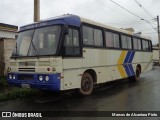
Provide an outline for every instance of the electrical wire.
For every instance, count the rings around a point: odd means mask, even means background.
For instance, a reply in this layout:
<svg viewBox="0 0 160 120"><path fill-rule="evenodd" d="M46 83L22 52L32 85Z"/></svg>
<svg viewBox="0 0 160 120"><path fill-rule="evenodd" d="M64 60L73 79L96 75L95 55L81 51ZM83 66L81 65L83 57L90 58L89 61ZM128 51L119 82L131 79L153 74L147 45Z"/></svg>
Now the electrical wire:
<svg viewBox="0 0 160 120"><path fill-rule="evenodd" d="M139 16L130 11L117 3L115 1L111 0L109 0L118 6L125 10L131 14L139 18L140 19L144 19Z"/></svg>
<svg viewBox="0 0 160 120"><path fill-rule="evenodd" d="M114 11L115 13L123 15L129 17L127 15L123 14L122 13L117 11L104 3L100 0L94 0L98 3L99 3L104 6ZM130 19L132 19L131 17Z"/></svg>
<svg viewBox="0 0 160 120"><path fill-rule="evenodd" d="M147 29L139 30L140 31L146 31L155 29L157 28L149 28L151 29Z"/></svg>
<svg viewBox="0 0 160 120"><path fill-rule="evenodd" d="M149 33L141 33L144 34L157 34L157 32L151 32Z"/></svg>
<svg viewBox="0 0 160 120"><path fill-rule="evenodd" d="M125 10L131 14L137 17L142 20L146 21L149 25L157 31L151 23L150 25L150 22L144 19L130 11L119 4L112 0L109 0L118 6Z"/></svg>
<svg viewBox="0 0 160 120"><path fill-rule="evenodd" d="M142 6L142 5L138 0L134 0L141 9L145 12L147 13L145 14L148 14L151 18L155 18L153 17L152 16L148 11L147 8L146 10L144 6Z"/></svg>

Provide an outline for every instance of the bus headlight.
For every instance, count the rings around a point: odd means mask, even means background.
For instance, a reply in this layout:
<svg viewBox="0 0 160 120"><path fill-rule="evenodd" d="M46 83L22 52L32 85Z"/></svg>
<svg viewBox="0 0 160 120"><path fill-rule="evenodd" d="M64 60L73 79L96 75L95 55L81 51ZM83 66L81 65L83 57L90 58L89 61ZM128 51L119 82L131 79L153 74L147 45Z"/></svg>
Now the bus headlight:
<svg viewBox="0 0 160 120"><path fill-rule="evenodd" d="M9 75L9 79L12 79L12 75L10 73Z"/></svg>
<svg viewBox="0 0 160 120"><path fill-rule="evenodd" d="M41 81L43 81L43 76L41 74L39 77L40 82Z"/></svg>
<svg viewBox="0 0 160 120"><path fill-rule="evenodd" d="M16 76L14 75L12 76L15 81L16 77Z"/></svg>
<svg viewBox="0 0 160 120"><path fill-rule="evenodd" d="M49 76L45 76L45 79L48 83L49 79Z"/></svg>

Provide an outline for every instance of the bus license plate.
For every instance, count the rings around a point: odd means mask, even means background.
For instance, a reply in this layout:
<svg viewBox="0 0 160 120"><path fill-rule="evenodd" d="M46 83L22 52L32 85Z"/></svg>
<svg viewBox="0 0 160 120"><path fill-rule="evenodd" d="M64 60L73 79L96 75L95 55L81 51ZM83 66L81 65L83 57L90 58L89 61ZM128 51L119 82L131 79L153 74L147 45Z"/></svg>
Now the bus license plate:
<svg viewBox="0 0 160 120"><path fill-rule="evenodd" d="M22 88L30 88L30 85L28 84L21 84Z"/></svg>

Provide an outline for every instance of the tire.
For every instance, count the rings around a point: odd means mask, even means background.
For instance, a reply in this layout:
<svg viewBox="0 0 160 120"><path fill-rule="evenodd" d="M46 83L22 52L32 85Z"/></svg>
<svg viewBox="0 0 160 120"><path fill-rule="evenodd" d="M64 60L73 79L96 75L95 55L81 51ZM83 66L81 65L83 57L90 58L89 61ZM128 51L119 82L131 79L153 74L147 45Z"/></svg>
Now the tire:
<svg viewBox="0 0 160 120"><path fill-rule="evenodd" d="M141 74L139 67L136 68L135 76L131 77L130 78L131 81L139 81L140 79L140 72Z"/></svg>
<svg viewBox="0 0 160 120"><path fill-rule="evenodd" d="M88 73L84 73L81 79L81 88L79 88L79 93L83 96L87 96L91 94L93 90L93 80L92 76Z"/></svg>

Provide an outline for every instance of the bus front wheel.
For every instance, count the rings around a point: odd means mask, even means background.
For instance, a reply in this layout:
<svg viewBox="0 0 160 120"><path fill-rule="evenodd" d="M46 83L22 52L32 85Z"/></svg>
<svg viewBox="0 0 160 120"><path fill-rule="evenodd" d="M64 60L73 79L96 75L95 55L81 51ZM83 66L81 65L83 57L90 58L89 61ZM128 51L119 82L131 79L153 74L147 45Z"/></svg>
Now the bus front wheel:
<svg viewBox="0 0 160 120"><path fill-rule="evenodd" d="M88 73L86 73L88 72L84 73L81 79L81 88L79 90L80 94L84 96L90 95L92 93L93 89L93 80L92 76Z"/></svg>

